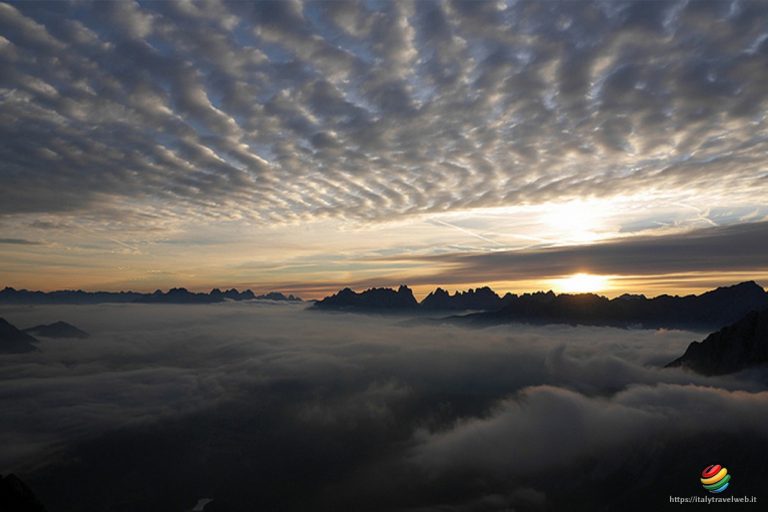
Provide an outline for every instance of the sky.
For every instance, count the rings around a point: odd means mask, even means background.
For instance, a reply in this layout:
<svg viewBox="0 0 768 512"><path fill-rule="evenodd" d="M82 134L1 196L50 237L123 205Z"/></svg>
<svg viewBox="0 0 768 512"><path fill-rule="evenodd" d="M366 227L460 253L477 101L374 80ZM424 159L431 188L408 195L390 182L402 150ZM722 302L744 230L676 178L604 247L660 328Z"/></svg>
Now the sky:
<svg viewBox="0 0 768 512"><path fill-rule="evenodd" d="M342 287L412 285L420 297L439 284L451 290L490 284L500 292L537 290L663 293L687 293L750 279L768 284L768 136L766 71L768 63L768 6L763 2L405 2L23 2L0 5L0 285L34 289L151 290L178 285L202 291L217 286L287 291L314 299Z"/></svg>

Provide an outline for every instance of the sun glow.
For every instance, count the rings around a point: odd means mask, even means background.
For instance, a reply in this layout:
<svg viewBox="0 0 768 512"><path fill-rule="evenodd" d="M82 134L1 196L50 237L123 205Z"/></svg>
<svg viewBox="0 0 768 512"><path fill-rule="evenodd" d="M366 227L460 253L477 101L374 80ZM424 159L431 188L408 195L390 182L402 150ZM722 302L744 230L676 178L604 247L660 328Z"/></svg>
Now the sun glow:
<svg viewBox="0 0 768 512"><path fill-rule="evenodd" d="M577 201L565 203L549 205L539 219L560 242L577 243L586 243L593 242L603 237L602 233L607 229L607 219L615 213L615 205L610 201L599 201L585 202Z"/></svg>
<svg viewBox="0 0 768 512"><path fill-rule="evenodd" d="M610 288L610 278L607 276L595 275L584 273L579 273L560 279L555 279L552 283L556 291L566 293L586 293L602 291Z"/></svg>

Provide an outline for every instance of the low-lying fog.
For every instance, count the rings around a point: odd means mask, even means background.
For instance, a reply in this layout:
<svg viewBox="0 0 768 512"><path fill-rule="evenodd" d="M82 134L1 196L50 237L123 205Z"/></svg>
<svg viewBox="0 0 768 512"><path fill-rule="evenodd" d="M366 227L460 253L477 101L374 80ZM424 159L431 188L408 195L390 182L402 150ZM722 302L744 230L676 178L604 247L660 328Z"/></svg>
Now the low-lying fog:
<svg viewBox="0 0 768 512"><path fill-rule="evenodd" d="M510 510L604 510L668 504L668 496L701 494L697 473L709 463L729 466L734 492L756 496L766 469L759 452L765 453L768 400L763 372L755 371L722 378L704 378L679 369L661 369L703 333L582 327L508 325L482 329L436 324L416 324L401 317L318 312L301 305L264 303L228 303L213 305L121 305L2 307L0 315L20 328L62 319L92 334L89 339L41 339L38 353L0 356L0 473L15 472L31 484L49 511L190 511L201 497L213 499L204 511L313 510L461 511Z"/></svg>

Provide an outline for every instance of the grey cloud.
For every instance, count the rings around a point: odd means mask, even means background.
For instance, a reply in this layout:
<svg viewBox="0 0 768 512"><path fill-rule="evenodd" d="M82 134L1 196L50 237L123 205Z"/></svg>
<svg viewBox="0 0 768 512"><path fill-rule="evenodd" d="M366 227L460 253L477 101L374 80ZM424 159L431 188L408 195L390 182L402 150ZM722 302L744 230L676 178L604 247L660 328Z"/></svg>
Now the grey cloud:
<svg viewBox="0 0 768 512"><path fill-rule="evenodd" d="M586 458L589 454L611 452L630 445L645 444L667 429L680 436L696 431L732 432L747 431L759 433L768 414L768 393L726 392L708 387L660 385L656 386L635 386L610 398L590 397L572 391L547 386L528 388L515 398L502 402L488 418L467 420L459 423L453 429L432 435L423 434L423 444L416 456L421 464L442 468L482 465L521 474L559 466L564 462Z"/></svg>
<svg viewBox="0 0 768 512"><path fill-rule="evenodd" d="M117 203L132 201L136 208L153 209L163 203L173 215L212 215L226 209L256 220L298 220L315 216L375 220L420 213L537 202L577 195L595 196L649 190L724 192L748 196L765 189L762 169L765 140L765 88L760 86L765 60L765 6L758 2L680 3L425 2L385 4L298 2L242 2L107 4L51 3L2 4L3 38L0 42L2 146L0 213L81 211L108 218ZM318 191L326 181L334 184L334 202Z"/></svg>
<svg viewBox="0 0 768 512"><path fill-rule="evenodd" d="M627 376L617 375L593 378L591 386L602 388L611 385L622 389L627 383L652 378L641 375L653 354L666 360L681 351L694 335L686 333L665 333L645 342L646 333L604 329L540 328L511 333L492 328L481 333L453 326L430 328L399 325L399 319L364 317L369 326L360 328L357 315L326 315L293 307L259 305L196 308L192 318L189 308L174 306L151 308L106 305L94 307L6 308L3 316L22 328L61 317L93 334L89 340L42 341L40 357L4 356L2 398L15 403L15 411L37 411L36 430L60 438L58 422L66 420L75 433L91 435L111 426L164 414L183 414L240 396L245 385L267 386L286 381L303 382L332 393L319 401L298 402L295 414L309 422L345 422L357 416L379 418L389 414L390 403L409 401L424 392L424 386L462 395L464 387L512 392L531 382L570 383L576 379L577 368L602 364L598 352L618 349L613 335L623 339L618 355L631 370ZM655 372L654 378L676 383L702 382L679 371ZM565 341L595 350L593 359L562 351ZM518 369L487 383L477 368L500 372L511 364ZM88 396L87 419L77 420L83 411L70 415L67 411L83 401ZM749 385L719 379L721 387Z"/></svg>
<svg viewBox="0 0 768 512"><path fill-rule="evenodd" d="M38 242L25 239L13 238L0 238L0 244L17 245L37 245L40 243Z"/></svg>
<svg viewBox="0 0 768 512"><path fill-rule="evenodd" d="M414 258L454 264L452 271L429 277L429 282L448 280L452 282L479 282L497 280L502 276L517 278L549 276L554 277L580 272L614 275L655 275L697 271L705 272L752 271L763 269L765 265L765 255L768 250L768 222L758 222L731 226L705 228L682 234L666 235L651 237L638 237L626 240L619 239L586 246L568 246L512 252L501 251L479 254L452 254Z"/></svg>

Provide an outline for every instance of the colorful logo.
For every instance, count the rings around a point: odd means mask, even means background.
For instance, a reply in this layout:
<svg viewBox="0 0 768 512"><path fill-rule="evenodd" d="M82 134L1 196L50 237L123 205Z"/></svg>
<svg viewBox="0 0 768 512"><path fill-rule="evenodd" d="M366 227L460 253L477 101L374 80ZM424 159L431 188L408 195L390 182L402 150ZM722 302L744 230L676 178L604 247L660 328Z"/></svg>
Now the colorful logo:
<svg viewBox="0 0 768 512"><path fill-rule="evenodd" d="M710 465L702 471L700 480L704 488L713 493L718 493L722 492L728 488L731 477L726 468L719 465Z"/></svg>

